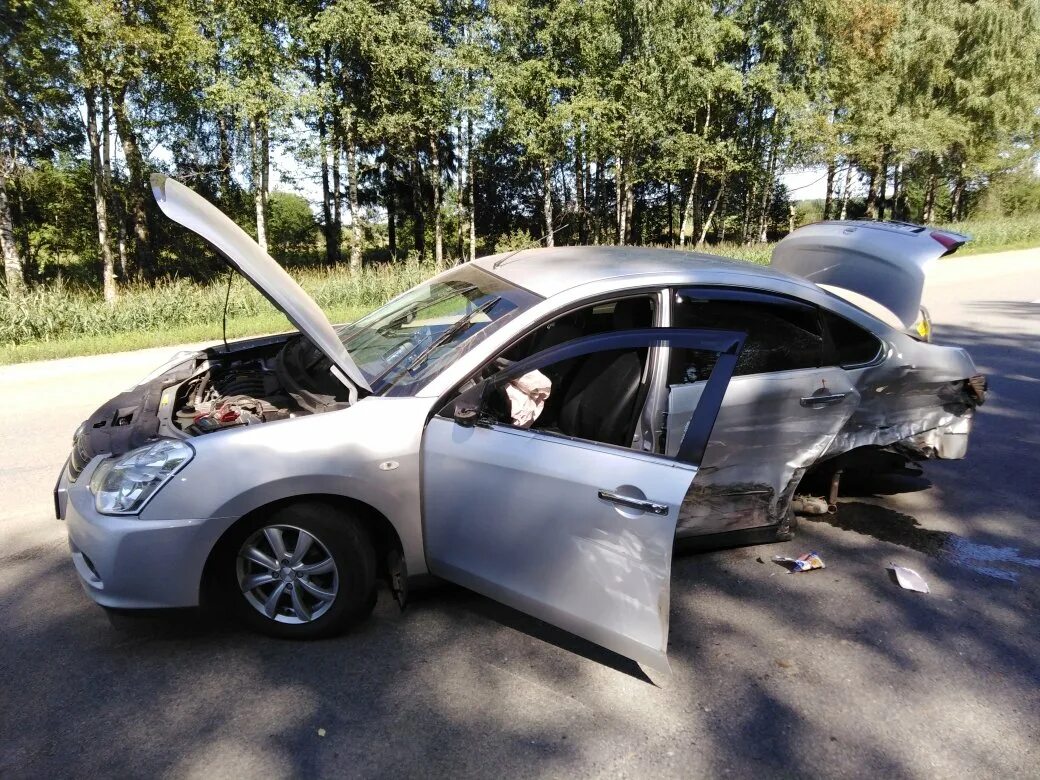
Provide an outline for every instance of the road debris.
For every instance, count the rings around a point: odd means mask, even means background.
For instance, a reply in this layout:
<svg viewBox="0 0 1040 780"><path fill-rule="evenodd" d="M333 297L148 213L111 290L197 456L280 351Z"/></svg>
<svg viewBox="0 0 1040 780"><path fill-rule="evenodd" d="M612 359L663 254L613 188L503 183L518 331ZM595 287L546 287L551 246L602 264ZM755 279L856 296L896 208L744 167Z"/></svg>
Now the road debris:
<svg viewBox="0 0 1040 780"><path fill-rule="evenodd" d="M809 552L797 558L793 558L782 556L773 556L772 560L788 568L789 573L793 573L809 571L815 569L824 569L825 565L817 552Z"/></svg>
<svg viewBox="0 0 1040 780"><path fill-rule="evenodd" d="M905 567L899 566L893 563L889 568L893 572L898 583L902 588L913 591L923 593L929 593L930 589L927 583L920 574L913 570Z"/></svg>

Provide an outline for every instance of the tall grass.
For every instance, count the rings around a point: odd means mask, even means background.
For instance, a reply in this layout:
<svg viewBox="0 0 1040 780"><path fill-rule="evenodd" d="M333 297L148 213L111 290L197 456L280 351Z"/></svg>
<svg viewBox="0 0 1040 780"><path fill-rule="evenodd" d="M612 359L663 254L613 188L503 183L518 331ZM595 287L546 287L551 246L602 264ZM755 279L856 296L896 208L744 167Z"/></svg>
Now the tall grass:
<svg viewBox="0 0 1040 780"><path fill-rule="evenodd" d="M0 289L0 363L70 354L82 354L219 337L226 286L223 280L201 285L181 278L150 285L124 287L116 304L108 306L97 291L60 283L39 287L18 298L10 298ZM433 266L412 262L370 266L355 275L344 268L311 269L290 272L334 321L350 320L431 276ZM966 252L992 251L1004 248L1040 246L1040 215L1023 217L973 220L944 226L973 236ZM239 335L284 329L290 326L252 286L236 274L229 303L229 332ZM744 245L729 243L707 247L702 251L768 265L773 244Z"/></svg>
<svg viewBox="0 0 1040 780"><path fill-rule="evenodd" d="M966 220L961 222L942 225L940 227L969 235L972 239L960 252L964 255L1006 249L1040 246L1040 214L1010 217L984 218Z"/></svg>
<svg viewBox="0 0 1040 780"><path fill-rule="evenodd" d="M112 335L131 332L173 330L180 326L206 322L221 322L227 283L219 282L200 285L181 278L158 283L154 286L137 285L123 288L115 305L107 305L98 292L65 285L60 283L35 289L20 298L0 297L0 346ZM372 308L430 276L433 269L414 263L391 266L375 266L354 275L341 269L318 269L293 273L301 285L334 320L340 312L355 312L359 307ZM229 319L256 317L273 311L271 304L240 276L235 276L229 303Z"/></svg>

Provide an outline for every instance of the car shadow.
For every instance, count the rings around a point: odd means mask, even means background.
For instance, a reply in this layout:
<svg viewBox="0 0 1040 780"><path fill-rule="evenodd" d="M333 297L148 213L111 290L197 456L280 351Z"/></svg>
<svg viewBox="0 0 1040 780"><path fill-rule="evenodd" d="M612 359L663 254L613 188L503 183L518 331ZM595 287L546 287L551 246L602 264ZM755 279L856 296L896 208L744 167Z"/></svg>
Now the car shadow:
<svg viewBox="0 0 1040 780"><path fill-rule="evenodd" d="M1040 657L1037 533L1040 489L1029 476L1040 471L1040 427L1035 400L1040 374L1035 333L938 327L937 338L966 347L990 378L991 398L981 407L967 460L926 464L922 479L846 486L837 516L806 519L790 543L678 555L672 564L669 654L673 678L656 688L626 660L458 587L419 591L402 612L383 590L372 618L338 638L303 644L260 637L195 612L108 618L83 595L61 544L42 545L32 556L0 550L0 777L79 776L319 776L486 777L490 775L767 776L879 774L900 777L958 774L1027 776L1033 771ZM891 561L911 566L929 581L931 595L903 591L885 570ZM769 561L773 554L794 556L818 551L828 568L791 575ZM1013 581L978 572L944 556L952 549L980 556L974 563L1018 574ZM924 496L944 527L935 527L899 502Z"/></svg>

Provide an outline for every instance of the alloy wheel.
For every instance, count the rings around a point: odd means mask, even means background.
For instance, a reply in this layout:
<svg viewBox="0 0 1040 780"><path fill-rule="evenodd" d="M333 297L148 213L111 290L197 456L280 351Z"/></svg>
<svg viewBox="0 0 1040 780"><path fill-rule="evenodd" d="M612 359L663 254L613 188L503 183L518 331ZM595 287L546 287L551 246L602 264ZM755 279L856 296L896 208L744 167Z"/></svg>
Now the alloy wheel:
<svg viewBox="0 0 1040 780"><path fill-rule="evenodd" d="M245 599L261 614L278 623L297 624L314 622L329 610L336 598L339 585L339 573L335 562L326 545L312 533L291 525L271 525L259 529L248 537L239 550L236 563L238 585Z"/></svg>

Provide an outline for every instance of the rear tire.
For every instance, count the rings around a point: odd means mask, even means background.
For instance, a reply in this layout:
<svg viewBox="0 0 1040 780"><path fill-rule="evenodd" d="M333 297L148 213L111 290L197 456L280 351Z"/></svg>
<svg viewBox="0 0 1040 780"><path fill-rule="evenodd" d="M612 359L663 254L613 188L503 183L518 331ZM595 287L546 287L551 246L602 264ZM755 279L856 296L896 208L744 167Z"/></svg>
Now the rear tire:
<svg viewBox="0 0 1040 780"><path fill-rule="evenodd" d="M236 618L252 629L274 637L305 640L334 636L369 616L376 602L376 553L364 525L356 518L329 504L308 501L282 506L268 513L263 512L226 534L215 562L215 585L219 601Z"/></svg>

